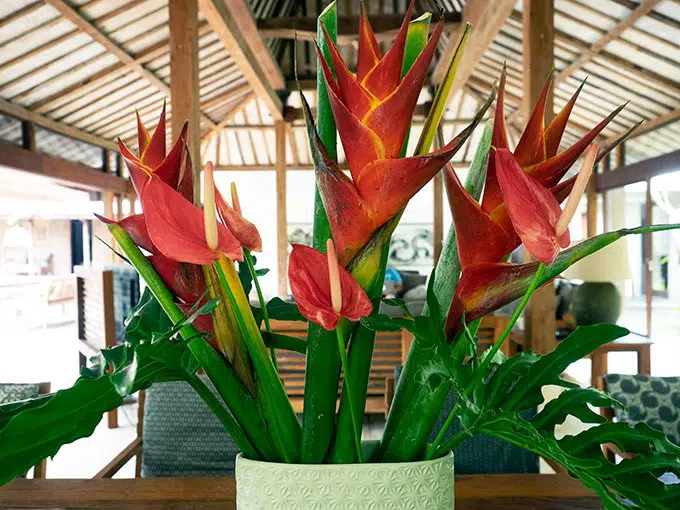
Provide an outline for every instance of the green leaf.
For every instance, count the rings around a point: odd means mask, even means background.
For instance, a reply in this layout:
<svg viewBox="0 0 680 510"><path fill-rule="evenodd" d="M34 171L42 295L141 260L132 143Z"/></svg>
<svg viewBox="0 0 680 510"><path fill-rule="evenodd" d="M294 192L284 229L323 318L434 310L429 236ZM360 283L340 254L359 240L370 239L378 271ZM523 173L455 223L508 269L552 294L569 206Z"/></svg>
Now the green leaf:
<svg viewBox="0 0 680 510"><path fill-rule="evenodd" d="M534 363L530 365L525 375L513 389L512 393L505 398L501 408L508 410L518 410L525 409L532 406L526 405L526 398L532 394L539 394L542 386L553 383L565 371L568 366L593 352L599 347L629 334L628 330L618 326L606 324L579 327L565 339L559 343L556 349L551 353L541 357Z"/></svg>
<svg viewBox="0 0 680 510"><path fill-rule="evenodd" d="M297 321L306 322L307 320L300 312L296 304L284 301L277 297L275 297L267 303L267 309L270 318L278 320Z"/></svg>
<svg viewBox="0 0 680 510"><path fill-rule="evenodd" d="M603 423L607 420L600 414L593 411L589 405L601 408L610 407L623 407L621 403L614 399L609 395L594 388L574 388L562 392L558 397L550 401L541 412L536 415L531 421L534 427L538 429L548 428L552 430L557 425L562 424L569 415L576 417L583 423Z"/></svg>
<svg viewBox="0 0 680 510"><path fill-rule="evenodd" d="M72 388L59 391L47 399L39 399L20 405L0 406L0 486L26 471L41 460L55 455L61 446L92 434L104 414L122 404L123 396L118 392L112 376L105 376L98 379L80 378ZM177 374L165 368L159 363L147 360L141 362L136 374L135 383L126 394L147 387L154 381L180 379L182 374Z"/></svg>
<svg viewBox="0 0 680 510"><path fill-rule="evenodd" d="M373 331L395 332L404 329L411 331L415 328L413 319L401 317L393 317L383 314L373 314L369 316L361 318L360 321L361 325Z"/></svg>
<svg viewBox="0 0 680 510"><path fill-rule="evenodd" d="M403 311L405 316L411 318L413 317L406 304L404 300L400 298L382 298L382 302L390 306L399 307Z"/></svg>
<svg viewBox="0 0 680 510"><path fill-rule="evenodd" d="M270 333L263 330L262 335L267 347L278 349L291 351L300 353L301 354L306 354L307 348L307 342L301 338L275 333Z"/></svg>

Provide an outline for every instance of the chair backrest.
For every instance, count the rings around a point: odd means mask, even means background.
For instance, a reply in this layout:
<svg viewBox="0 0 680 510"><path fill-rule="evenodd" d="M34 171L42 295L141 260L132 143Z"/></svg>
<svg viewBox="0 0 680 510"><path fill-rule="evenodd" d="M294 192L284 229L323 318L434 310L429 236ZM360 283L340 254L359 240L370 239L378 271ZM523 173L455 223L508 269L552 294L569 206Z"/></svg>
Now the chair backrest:
<svg viewBox="0 0 680 510"><path fill-rule="evenodd" d="M604 378L606 390L624 405L626 409L614 409L615 418L619 421L635 424L643 422L651 427L664 432L673 443L680 444L680 377L655 377L641 374L635 375L608 374Z"/></svg>
<svg viewBox="0 0 680 510"><path fill-rule="evenodd" d="M392 375L395 367L401 362L402 350L401 332L379 332L376 337L368 389L367 412L383 414L385 410L386 378ZM305 372L305 356L296 352L281 350L276 351L280 377L296 411L301 411L304 392ZM307 324L303 322L272 320L271 325L274 332L306 339L307 331Z"/></svg>
<svg viewBox="0 0 680 510"><path fill-rule="evenodd" d="M142 477L169 477L234 476L235 457L240 451L219 420L187 382L167 382L155 384L146 390L144 408L142 460Z"/></svg>
<svg viewBox="0 0 680 510"><path fill-rule="evenodd" d="M455 470L457 474L498 474L521 473L539 473L539 456L493 436L481 434L467 439L454 448ZM439 431L443 426L448 416L455 405L456 399L453 390L447 398L431 434L430 441L434 441ZM448 439L463 429L459 420L454 420L444 438ZM395 381L398 381L401 370L400 365L395 372ZM530 416L535 413L530 410L526 416Z"/></svg>

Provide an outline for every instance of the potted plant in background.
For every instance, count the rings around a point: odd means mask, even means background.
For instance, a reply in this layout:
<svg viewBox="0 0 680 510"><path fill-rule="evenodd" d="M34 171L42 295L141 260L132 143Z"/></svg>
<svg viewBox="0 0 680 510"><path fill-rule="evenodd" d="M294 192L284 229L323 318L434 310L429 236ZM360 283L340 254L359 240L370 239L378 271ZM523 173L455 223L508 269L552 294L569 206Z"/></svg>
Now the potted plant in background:
<svg viewBox="0 0 680 510"><path fill-rule="evenodd" d="M543 115L550 79L515 150L510 152L504 125L503 100L506 75L467 128L438 150L430 150L471 27L464 29L413 155L405 154L411 118L443 26L439 22L430 33L430 15L411 21L412 4L391 49L383 56L362 9L357 74L350 73L334 45L336 12L332 3L319 18L319 97L317 127L302 95L317 184L313 247L293 246L288 275L296 304L263 300L252 252L262 249L258 229L243 216L235 187L228 202L214 186L212 164L205 165L203 207L192 204L194 182L183 134L166 155L164 113L152 136L139 124L139 157L119 144L144 211L115 223L105 219L124 256L144 280L148 288L128 320L125 343L101 352L73 387L46 397L0 406L0 483L5 483L71 441L91 434L104 413L120 405L124 397L158 382L182 380L190 384L206 402L242 450L237 463L238 508L453 508L453 446L478 433L491 434L557 462L599 495L607 508L673 508L680 504L680 486L663 485L656 478L666 470L680 475L680 448L649 426L607 422L590 407L618 406L608 394L567 384L559 377L568 365L627 332L624 328L602 324L578 328L549 355L540 356L527 351L506 360L499 350L534 290L552 280L573 263L627 235L680 228L671 224L608 232L569 248L569 224L594 164L605 155L591 142L620 109L613 112L571 147L557 151L578 91L547 127ZM390 238L409 199L444 168L454 224L437 267L429 279L425 312L419 317L392 318L378 314ZM376 446L360 443L375 331L409 330L415 338L398 384L382 440ZM274 348L306 353L305 407L301 424L279 379ZM475 334L481 317L518 298L521 304L492 348L478 354ZM486 127L464 186L448 162L480 122L496 98L494 122ZM271 332L270 319L309 320L307 342ZM554 428L570 415L595 426L577 436L556 439ZM427 441L445 398L453 390L458 401L432 444ZM561 396L527 418L523 412L540 404L544 385L566 386ZM521 244L538 260L525 265L501 262ZM635 456L613 465L601 453L605 442ZM348 160L350 177L339 170L336 162L336 125ZM580 172L568 180L561 179L584 153ZM455 420L462 422L461 432L446 440L444 435ZM247 292L254 286L260 306L250 304ZM340 406L335 412L341 372L344 376ZM213 392L198 372L203 372L217 391Z"/></svg>

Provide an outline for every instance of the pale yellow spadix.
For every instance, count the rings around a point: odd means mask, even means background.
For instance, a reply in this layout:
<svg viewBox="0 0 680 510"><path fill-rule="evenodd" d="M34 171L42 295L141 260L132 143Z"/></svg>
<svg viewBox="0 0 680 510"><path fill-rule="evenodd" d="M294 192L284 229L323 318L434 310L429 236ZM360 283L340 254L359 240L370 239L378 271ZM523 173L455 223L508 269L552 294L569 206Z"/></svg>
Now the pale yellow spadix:
<svg viewBox="0 0 680 510"><path fill-rule="evenodd" d="M231 190L232 206L235 211L240 215L241 215L241 210L240 203L235 182L231 182Z"/></svg>
<svg viewBox="0 0 680 510"><path fill-rule="evenodd" d="M342 293L337 256L332 239L327 239L327 252L331 299L332 309L339 315L342 308Z"/></svg>
<svg viewBox="0 0 680 510"><path fill-rule="evenodd" d="M569 195L565 206L556 226L556 236L559 237L568 229L569 224L575 213L578 207L579 202L585 190L592 172L597 154L598 148L597 144L592 144L586 153L582 166L572 190Z"/></svg>
<svg viewBox="0 0 680 510"><path fill-rule="evenodd" d="M218 245L218 236L216 212L215 201L214 168L212 163L208 162L204 169L204 195L203 199L204 207L204 220L206 243L211 250L216 250Z"/></svg>

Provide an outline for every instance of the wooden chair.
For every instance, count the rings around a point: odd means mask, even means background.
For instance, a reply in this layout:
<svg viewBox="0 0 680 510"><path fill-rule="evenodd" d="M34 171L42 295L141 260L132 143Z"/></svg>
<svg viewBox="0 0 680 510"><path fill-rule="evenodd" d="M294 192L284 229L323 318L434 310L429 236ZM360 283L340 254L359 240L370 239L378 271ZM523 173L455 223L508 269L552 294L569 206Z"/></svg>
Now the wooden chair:
<svg viewBox="0 0 680 510"><path fill-rule="evenodd" d="M381 332L377 334L368 388L368 396L366 404L366 414L384 414L386 410L387 378L393 373L396 366L401 363L402 353L402 336L400 332ZM276 350L279 373L296 412L299 413L303 411L304 394L305 356L296 352ZM273 332L306 339L307 331L307 324L303 322L273 320L271 323Z"/></svg>
<svg viewBox="0 0 680 510"><path fill-rule="evenodd" d="M138 412L137 437L110 462L93 477L94 479L111 478L125 465L134 457L136 462L135 469L135 477L141 477L143 436L144 409L145 399L145 391L143 390L138 393Z"/></svg>
<svg viewBox="0 0 680 510"><path fill-rule="evenodd" d="M75 268L77 303L77 326L79 345L79 364L81 368L87 364L88 359L98 354L103 349L116 346L113 275L113 271L79 266ZM118 428L118 410L112 410L107 415L109 428Z"/></svg>

